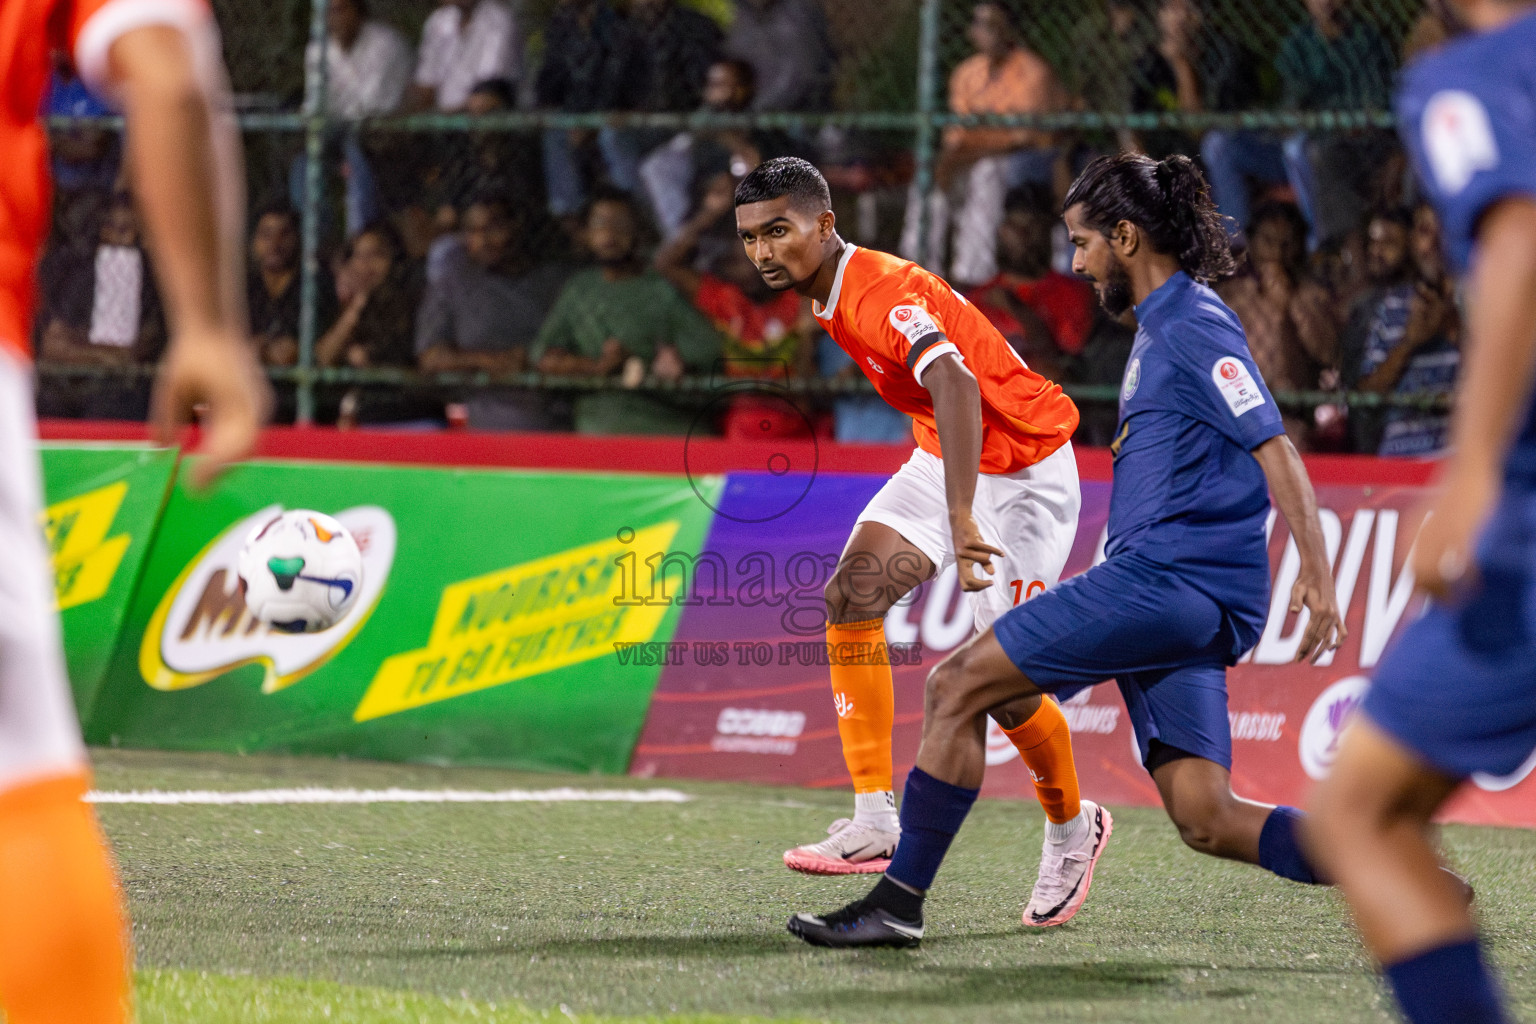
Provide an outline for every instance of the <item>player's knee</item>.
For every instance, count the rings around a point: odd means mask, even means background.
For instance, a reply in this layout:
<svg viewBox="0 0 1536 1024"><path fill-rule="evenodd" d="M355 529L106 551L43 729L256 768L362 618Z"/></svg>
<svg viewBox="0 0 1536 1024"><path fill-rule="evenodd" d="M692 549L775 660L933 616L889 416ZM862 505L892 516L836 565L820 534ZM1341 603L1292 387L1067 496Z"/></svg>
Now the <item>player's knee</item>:
<svg viewBox="0 0 1536 1024"><path fill-rule="evenodd" d="M832 575L822 590L828 623L842 623L883 617L889 606L879 588L856 584L840 567Z"/></svg>
<svg viewBox="0 0 1536 1024"><path fill-rule="evenodd" d="M1221 856L1230 844L1233 820L1230 805L1236 801L1228 794L1205 794L1198 798L1181 800L1175 808L1170 809L1170 816L1183 842L1194 851L1217 856Z"/></svg>
<svg viewBox="0 0 1536 1024"><path fill-rule="evenodd" d="M1173 820L1181 840L1191 849L1197 852L1214 855L1219 845L1219 834L1210 819L1189 816Z"/></svg>
<svg viewBox="0 0 1536 1024"><path fill-rule="evenodd" d="M968 648L961 648L942 661L928 675L925 696L925 713L932 718L970 718L976 713L969 707L972 698L973 682L969 664L971 660Z"/></svg>

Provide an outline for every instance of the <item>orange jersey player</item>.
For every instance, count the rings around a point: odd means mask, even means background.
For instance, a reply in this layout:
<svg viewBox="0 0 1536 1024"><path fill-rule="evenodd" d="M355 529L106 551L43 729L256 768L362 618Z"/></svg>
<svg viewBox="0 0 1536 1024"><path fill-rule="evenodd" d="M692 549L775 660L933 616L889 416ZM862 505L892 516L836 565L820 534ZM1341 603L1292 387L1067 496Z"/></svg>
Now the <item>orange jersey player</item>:
<svg viewBox="0 0 1536 1024"><path fill-rule="evenodd" d="M204 456L193 470L200 482L252 446L267 403L266 386L247 340L241 296L240 235L243 194L237 141L227 115L217 33L203 0L5 0L0 5L0 154L0 446L0 724L0 1010L11 1024L107 1024L131 1017L123 909L109 852L90 806L81 801L89 771L63 663L48 560L36 523L42 507L36 457L29 346L36 264L50 219L47 134L37 117L55 49L66 52L90 87L122 103L128 125L127 159L146 222L173 333L154 399L159 434L168 439L198 404L204 407Z"/></svg>
<svg viewBox="0 0 1536 1024"><path fill-rule="evenodd" d="M825 592L830 650L883 650L884 615L906 593L954 563L980 631L1011 607L1057 583L1075 537L1081 497L1070 439L1079 415L1060 387L1031 371L986 318L941 279L909 261L846 243L837 235L827 185L815 167L797 158L768 160L740 181L735 196L738 232L768 286L810 296L815 315L892 406L913 418L918 450L862 511ZM785 852L790 868L817 875L884 872L901 836L894 797L891 743L894 698L890 663L840 663L834 657L831 673L843 750L855 788L855 817L833 823L828 839ZM1023 915L1026 925L1062 924L1081 906L1111 826L1107 811L1080 798L1067 723L1055 701L1030 697L992 712L1027 763L1048 820L1039 878Z"/></svg>
<svg viewBox="0 0 1536 1024"><path fill-rule="evenodd" d="M1078 410L1058 385L1033 372L980 311L938 277L906 259L844 243L827 302L812 309L830 335L856 361L882 397L894 408L912 418L918 447L939 459L941 452L932 396L922 381L925 372L944 354L956 355L975 377L981 400L982 446L978 470L988 475L1006 475L1031 467L1067 447L1078 422Z"/></svg>

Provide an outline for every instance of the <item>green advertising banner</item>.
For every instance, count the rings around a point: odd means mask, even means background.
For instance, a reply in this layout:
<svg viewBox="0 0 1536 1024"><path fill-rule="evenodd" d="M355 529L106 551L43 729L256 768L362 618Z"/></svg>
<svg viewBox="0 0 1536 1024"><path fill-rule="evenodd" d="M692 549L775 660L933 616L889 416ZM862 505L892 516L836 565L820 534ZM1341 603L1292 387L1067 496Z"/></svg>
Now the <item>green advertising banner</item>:
<svg viewBox="0 0 1536 1024"><path fill-rule="evenodd" d="M124 622L171 483L178 452L142 446L41 446L46 508L44 526L55 572L55 598L60 614L68 672L81 719L88 718Z"/></svg>
<svg viewBox="0 0 1536 1024"><path fill-rule="evenodd" d="M642 724L661 668L628 656L625 645L670 640L679 610L671 601L632 601L636 562L660 551L695 556L703 542L721 482L703 481L699 494L681 477L593 475L259 462L236 467L209 494L193 494L176 481L103 688L86 726L88 742L168 748L337 754L391 760L432 760L532 768L623 772ZM253 526L293 507L321 510L346 524L363 549L364 571L358 599L346 617L329 631L295 636L269 630L248 615L234 570L236 555Z"/></svg>

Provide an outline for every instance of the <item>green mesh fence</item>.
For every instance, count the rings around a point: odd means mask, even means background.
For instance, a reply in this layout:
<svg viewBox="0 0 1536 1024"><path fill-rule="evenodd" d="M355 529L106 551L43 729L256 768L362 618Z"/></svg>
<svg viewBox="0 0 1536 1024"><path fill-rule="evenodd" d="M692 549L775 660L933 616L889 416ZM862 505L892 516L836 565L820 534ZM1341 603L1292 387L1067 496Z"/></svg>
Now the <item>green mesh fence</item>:
<svg viewBox="0 0 1536 1024"><path fill-rule="evenodd" d="M538 387L536 374L420 374L411 366L322 365L315 351L344 304L336 278L349 227L359 226L348 201L354 178L348 154L362 154L372 170L379 209L398 229L409 257L424 265L478 183L493 179L521 203L516 242L534 263L579 263L579 245L540 185L543 137L547 131L575 132L589 141L600 128L617 126L654 147L682 130L775 130L829 171L843 233L859 243L896 250L908 216L908 183L928 187L941 160L946 127L1009 126L1047 129L1055 146L1084 155L1125 146L1199 154L1203 134L1213 127L1348 135L1388 128L1391 80L1404 57L1435 38L1418 0L1005 0L1000 6L1021 42L1049 65L1055 92L1027 113L960 117L949 108L950 77L976 50L977 4L952 0L803 0L818 6L832 50L828 104L820 108L724 115L691 111L571 113L537 108L529 82L547 53L546 27L560 0L525 0L518 5L525 74L509 109L490 115L399 114L351 121L327 115L315 82L305 83L305 43L324 34L323 0L213 0L244 131L251 204L288 200L297 208L303 304L291 351L272 365L284 416L327 421L342 413L346 394L361 387L404 389L430 409L490 387ZM53 410L68 416L90 404L75 393L117 386L127 396L113 408L134 412L154 343L130 346L136 356L84 362L67 344L41 344L50 324L39 322L40 365ZM109 202L68 187L61 189L50 256L56 266L78 265L96 241ZM1282 404L1303 410L1322 404L1436 406L1443 397L1350 395L1308 387L1282 397ZM370 13L416 44L432 5L426 0L370 0ZM63 116L52 119L56 144L75 145L92 132L103 152L117 147L115 119ZM1112 406L1115 389L1102 379L1068 381L1081 401ZM682 0L728 31L738 0ZM1347 46L1316 46L1316 17L1339 19L1324 35L1345 37ZM867 387L841 381L795 387L822 397ZM581 158L594 177L604 177L601 154L589 148ZM602 381L543 381L573 388L612 386ZM919 239L935 230L922 214Z"/></svg>
<svg viewBox="0 0 1536 1024"><path fill-rule="evenodd" d="M1013 0L1008 5L1023 41L1053 66L1069 94L1087 110L1109 113L1144 111L1154 104L1160 109L1177 111L1176 98L1166 95L1167 82L1157 65L1160 52L1181 53L1192 63L1207 95L1205 106L1235 110L1285 107L1287 95L1278 65L1288 38L1314 21L1304 0L1202 0L1186 3L1164 3L1153 0L1087 0L1079 5L1042 0ZM1311 8L1334 8L1344 31L1379 37L1384 52L1397 56L1425 10L1420 0L1314 0ZM975 4L945 2L940 43L944 68L952 68L971 52L966 34Z"/></svg>
<svg viewBox="0 0 1536 1024"><path fill-rule="evenodd" d="M307 0L214 0L212 5L221 28L225 58L233 89L247 108L270 109L296 109L303 95L303 63L305 43L309 37L311 6Z"/></svg>

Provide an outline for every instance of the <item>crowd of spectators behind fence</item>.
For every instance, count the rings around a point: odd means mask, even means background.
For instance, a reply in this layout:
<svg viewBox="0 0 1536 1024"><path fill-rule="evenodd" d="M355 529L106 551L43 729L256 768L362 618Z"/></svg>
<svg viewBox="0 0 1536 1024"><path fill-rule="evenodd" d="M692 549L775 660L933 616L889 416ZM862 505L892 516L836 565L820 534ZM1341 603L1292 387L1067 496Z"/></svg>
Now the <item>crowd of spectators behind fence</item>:
<svg viewBox="0 0 1536 1024"><path fill-rule="evenodd" d="M826 169L849 240L894 249L945 276L989 317L1032 367L1066 384L1119 384L1134 325L1108 320L1070 268L1058 202L1076 170L1095 154L1123 147L1200 160L1243 259L1240 274L1217 288L1241 319L1259 367L1273 391L1449 395L1457 374L1460 319L1431 208L1417 202L1407 165L1390 131L1072 131L953 125L941 133L931 191L921 195L901 146L827 130L601 128L380 134L343 123L326 142L325 265L317 284L315 364L324 367L613 378L605 390L411 383L320 384L319 422L435 425L460 407L472 428L675 434L702 427L738 437L829 435L844 440L900 440L908 423L868 394L788 403L743 392L721 405L697 393L652 388L689 374L729 379L857 376L797 295L767 291L733 235L733 182L768 156L801 154ZM358 0L330 0L327 45L307 50L308 75L326 63L328 112L343 120L427 111L481 115L510 110L688 112L825 111L835 103L838 61L822 0L740 0L701 11L679 0L558 0L539 33L505 0L440 0L414 43ZM1352 0L1311 0L1275 53L1261 57L1221 30L1202 0L1088 0L1072 33L1073 49L1097 59L1051 64L1006 2L970 6L966 55L949 71L948 109L957 114L1386 109L1400 63L1435 40L1427 19L1400 41L1386 37ZM118 138L90 126L55 133L56 232L41 272L37 348L45 363L114 368L154 360L166 333L133 208L121 191ZM296 142L264 179L254 172L247 294L254 337L268 365L288 368L300 360L300 208L308 168ZM1437 407L1367 407L1338 400L1288 406L1287 429L1301 448L1422 456L1443 446L1446 414ZM145 377L82 372L44 375L37 398L43 416L141 417L145 413ZM53 114L100 114L104 110L61 62L46 108ZM1116 424L1113 402L1083 402L1082 441L1107 444ZM279 388L279 419L294 416L293 387ZM920 252L918 222L925 209L930 230Z"/></svg>

